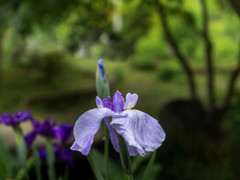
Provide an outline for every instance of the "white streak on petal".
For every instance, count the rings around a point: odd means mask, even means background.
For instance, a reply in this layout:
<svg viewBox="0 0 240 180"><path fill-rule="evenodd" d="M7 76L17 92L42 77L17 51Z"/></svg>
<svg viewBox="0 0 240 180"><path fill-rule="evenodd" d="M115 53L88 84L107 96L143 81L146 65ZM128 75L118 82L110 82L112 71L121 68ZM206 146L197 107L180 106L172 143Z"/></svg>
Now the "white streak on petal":
<svg viewBox="0 0 240 180"><path fill-rule="evenodd" d="M157 120L153 118L147 114L141 111L137 110L127 110L121 114L125 114L129 115L125 118L113 118L111 124L117 132L118 133L123 137L128 145L131 146L135 147L140 155L144 156L146 152L144 151L153 151L160 147L165 138L165 133L160 125ZM130 155L134 155L134 153L130 153Z"/></svg>
<svg viewBox="0 0 240 180"><path fill-rule="evenodd" d="M124 107L125 111L127 109L132 109L136 104L138 100L138 95L134 93L135 94L128 93L126 96L126 104L125 102Z"/></svg>

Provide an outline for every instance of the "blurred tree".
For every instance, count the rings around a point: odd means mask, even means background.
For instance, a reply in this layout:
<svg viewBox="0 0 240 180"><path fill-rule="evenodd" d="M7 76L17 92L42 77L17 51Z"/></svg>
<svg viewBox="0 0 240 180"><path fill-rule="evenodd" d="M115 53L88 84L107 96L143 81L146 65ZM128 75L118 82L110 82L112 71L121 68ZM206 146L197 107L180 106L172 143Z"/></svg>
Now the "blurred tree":
<svg viewBox="0 0 240 180"><path fill-rule="evenodd" d="M234 92L236 82L240 72L240 39L238 40L239 45L238 50L238 61L236 67L232 72L232 74L230 78L228 88L227 88L225 100L223 105L222 110L223 110L225 114L230 105L231 100L233 92ZM231 0L227 1L238 16L240 21L240 1L236 0Z"/></svg>
<svg viewBox="0 0 240 180"><path fill-rule="evenodd" d="M23 1L15 0L4 0L0 2L0 80L1 78L1 73L3 57L2 43L4 37L4 33L7 28L12 27L15 33L20 35L24 41L20 45L20 52L16 54L20 55L24 51L25 41L25 37L33 32L34 27L43 28L47 30L54 26L55 24L60 22L62 18L68 14L69 12L75 5L79 1L75 0L70 3L64 0L53 0L49 1L31 0L21 0ZM17 48L16 51L19 51ZM1 80L0 83L1 85Z"/></svg>
<svg viewBox="0 0 240 180"><path fill-rule="evenodd" d="M240 1L238 0L229 0L229 2L232 7L238 15L240 18Z"/></svg>
<svg viewBox="0 0 240 180"><path fill-rule="evenodd" d="M124 53L124 57L126 57L134 53L134 48L136 43L138 42L139 38L143 37L149 30L152 24L151 20L152 14L153 13L149 10L152 9L151 4L147 4L140 0L135 0L131 1L123 1L125 2L124 6L123 17L124 21L123 22L123 28L121 32L122 40L121 46L120 48Z"/></svg>
<svg viewBox="0 0 240 180"><path fill-rule="evenodd" d="M151 19L152 12L148 9L153 7L147 6L142 0L125 1L120 6L118 10L121 14L123 20L121 29L115 31L113 24L117 24L112 21L118 21L118 19L114 20L114 16L115 10L114 4L112 0L102 0L94 2L87 0L80 2L78 7L72 12L72 19L69 25L72 27L69 35L67 39L66 45L67 49L71 52L76 52L82 45L82 49L85 45L85 51L88 51L90 45L96 42L100 41L103 45L104 50L104 55L108 56L113 59L117 57L125 58L133 54L134 50L135 43L143 36L147 33L149 28L151 25ZM89 52L84 52L87 54Z"/></svg>
<svg viewBox="0 0 240 180"><path fill-rule="evenodd" d="M75 8L71 14L71 19L69 24L71 27L71 31L67 39L66 45L67 49L71 52L76 52L79 48L81 46L86 46L85 50L88 51L88 46L92 43L100 40L99 39L99 38L103 33L110 34L112 30L111 29L111 21L112 5L112 1L110 0L101 0L93 2L89 0L82 0L84 1L79 1L79 5ZM87 52L85 53L88 54Z"/></svg>
<svg viewBox="0 0 240 180"><path fill-rule="evenodd" d="M236 69L232 73L232 75L229 81L229 85L226 93L226 97L222 106L218 108L215 101L215 93L214 76L213 53L213 45L209 31L209 15L207 1L205 0L200 0L201 12L201 30L197 30L195 24L193 16L192 16L187 12L183 14L190 18L185 19L186 23L185 24L190 27L198 34L202 37L202 41L204 42L204 49L206 66L207 78L207 95L208 101L207 120L210 127L209 131L213 135L218 135L220 129L220 125L229 107L230 103L233 93L235 84L240 71L240 59ZM196 83L194 78L194 74L186 55L184 54L179 46L180 42L179 39L174 36L173 32L170 28L168 17L174 8L174 13L181 14L186 11L183 9L184 1L175 0L169 1L155 0L155 4L161 21L162 27L165 33L166 38L173 50L178 60L182 66L187 77L190 91L190 96L192 100L198 99L196 89ZM232 6L235 12L239 15L239 2L236 0L230 0L228 3Z"/></svg>
<svg viewBox="0 0 240 180"><path fill-rule="evenodd" d="M190 95L192 99L196 99L197 98L195 81L194 80L194 75L186 57L185 56L180 50L178 43L174 37L170 29L167 17L167 11L166 13L167 7L165 3L165 5L161 2L157 0L155 0L156 5L158 9L158 11L161 21L162 26L167 39L171 46L175 54L183 68L185 73L186 73L188 80L189 87L190 91Z"/></svg>

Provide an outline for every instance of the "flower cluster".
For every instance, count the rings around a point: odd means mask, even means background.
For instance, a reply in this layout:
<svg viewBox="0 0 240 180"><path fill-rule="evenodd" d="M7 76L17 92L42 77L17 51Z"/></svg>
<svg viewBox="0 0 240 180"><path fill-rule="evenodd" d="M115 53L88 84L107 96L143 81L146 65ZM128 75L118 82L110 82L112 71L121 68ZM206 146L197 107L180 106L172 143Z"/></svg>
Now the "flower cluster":
<svg viewBox="0 0 240 180"><path fill-rule="evenodd" d="M141 111L132 108L136 105L138 98L138 94L132 94L128 93L125 101L120 92L117 91L113 96L113 100L114 101L110 102L110 97L105 98L107 99L101 100L97 95L96 100L97 108L92 109L86 112L78 118L74 126L74 134L75 140L70 149L78 151L84 155L88 154L91 148L93 142L94 136L99 129L101 124L102 119L104 119L109 131L110 136L113 146L118 153L119 151L117 134L121 136L125 139L129 153L132 156L139 154L143 157L147 151L153 151L159 147L160 147L165 138L165 133L164 131L156 119Z"/></svg>
<svg viewBox="0 0 240 180"><path fill-rule="evenodd" d="M55 153L56 161L65 160L72 166L73 166L72 155L72 151L63 147L67 141L71 137L72 133L73 126L71 125L66 124L62 125L57 125L55 120L50 121L52 120L47 119L41 123L33 118L31 113L29 110L25 112L19 111L15 112L11 115L4 113L0 117L0 123L2 123L11 126L15 129L20 129L19 127L20 123L27 121L31 121L33 129L32 131L25 136L25 142L29 148L32 144L37 135L52 139L60 139L62 143L61 145L55 143L53 144ZM42 159L43 159L47 158L46 157L45 147L44 149L39 150L39 154Z"/></svg>
<svg viewBox="0 0 240 180"><path fill-rule="evenodd" d="M73 166L72 153L70 150L63 147L67 141L71 137L73 128L72 126L67 124L63 125L57 125L55 120L51 120L47 119L44 122L40 123L40 122L36 120L32 120L32 122L33 130L28 134L25 137L26 142L28 146L32 146L31 145L36 137L38 135L42 136L46 138L55 139L60 139L62 143L62 146L56 143L53 143L56 162L63 160L67 161L71 166ZM39 150L40 157L44 160L46 159L46 148L42 148L44 149Z"/></svg>
<svg viewBox="0 0 240 180"><path fill-rule="evenodd" d="M59 125L58 127L55 120L51 121L48 119L47 119L42 123L38 122L40 121L34 120L32 122L33 129L25 138L28 146L30 146L37 135L40 135L49 138L55 139L59 139L64 143L70 138L72 131L73 127L70 125Z"/></svg>
<svg viewBox="0 0 240 180"><path fill-rule="evenodd" d="M11 115L6 114L8 113L3 113L1 117L0 118L0 123L5 123L3 124L9 125L15 127L20 123L28 120L32 120L33 119L30 111L28 110L27 112L23 112L19 111L15 112Z"/></svg>
<svg viewBox="0 0 240 180"><path fill-rule="evenodd" d="M67 124L63 125L57 125L55 120L51 120L47 119L44 122L40 123L39 121L33 120L32 121L33 130L28 134L25 137L26 142L28 146L32 146L31 145L36 137L38 135L42 136L46 138L55 139L60 139L62 143L62 146L56 143L53 144L54 148L53 147L54 151L56 162L63 160L67 161L73 167L72 152L67 149L63 147L67 141L71 136L73 127L72 126ZM39 150L39 154L42 159L45 160L46 158L46 148L44 147L43 149Z"/></svg>

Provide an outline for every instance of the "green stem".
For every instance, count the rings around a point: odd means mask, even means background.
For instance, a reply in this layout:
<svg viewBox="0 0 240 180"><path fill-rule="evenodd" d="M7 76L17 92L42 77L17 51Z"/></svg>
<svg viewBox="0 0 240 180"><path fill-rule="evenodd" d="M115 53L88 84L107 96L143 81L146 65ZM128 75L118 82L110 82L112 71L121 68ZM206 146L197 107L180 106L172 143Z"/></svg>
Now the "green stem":
<svg viewBox="0 0 240 180"><path fill-rule="evenodd" d="M109 162L108 164L109 160L109 134L108 129L105 123L104 124L104 134L105 138L104 145L105 161L105 180L109 180Z"/></svg>
<svg viewBox="0 0 240 180"><path fill-rule="evenodd" d="M46 142L47 157L46 157L47 159L48 173L49 180L56 180L55 168L54 167L55 160L55 156L52 142L50 138L48 138L47 137Z"/></svg>
<svg viewBox="0 0 240 180"><path fill-rule="evenodd" d="M125 171L128 176L129 179L132 180L133 180L132 172L131 163L130 157L126 143L123 137L119 135L118 136L118 142L120 154L121 163L124 171Z"/></svg>
<svg viewBox="0 0 240 180"><path fill-rule="evenodd" d="M27 148L25 140L21 129L19 125L16 125L14 128L15 132L15 136L16 146L17 155L20 165L21 169L20 172L25 173L25 175L24 173L26 179L29 180L30 180L30 179L27 173L26 174L27 169L26 171L27 166L26 168L27 154Z"/></svg>
<svg viewBox="0 0 240 180"><path fill-rule="evenodd" d="M17 126L15 128L15 134L16 148L18 159L21 166L21 167L25 167L25 163L27 158L27 150L25 141L20 128L21 127Z"/></svg>
<svg viewBox="0 0 240 180"><path fill-rule="evenodd" d="M34 158L32 157L28 159L26 163L26 167L21 168L17 174L15 178L15 180L23 180L24 178L29 179L28 173L33 166L34 164Z"/></svg>

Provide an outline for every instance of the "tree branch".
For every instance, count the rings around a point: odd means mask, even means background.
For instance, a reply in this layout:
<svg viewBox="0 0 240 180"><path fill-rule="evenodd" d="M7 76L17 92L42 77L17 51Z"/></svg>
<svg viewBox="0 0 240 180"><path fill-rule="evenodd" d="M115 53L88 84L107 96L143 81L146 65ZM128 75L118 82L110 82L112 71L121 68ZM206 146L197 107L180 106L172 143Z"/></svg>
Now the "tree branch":
<svg viewBox="0 0 240 180"><path fill-rule="evenodd" d="M238 14L238 15L240 19L240 1L238 0L229 0L230 4L237 14Z"/></svg>
<svg viewBox="0 0 240 180"><path fill-rule="evenodd" d="M202 36L204 40L205 46L205 57L207 69L207 89L209 105L209 112L210 118L213 118L213 114L215 109L215 105L214 90L214 72L212 58L212 43L209 36L209 26L208 28L209 23L208 14L208 10L206 2L206 0L200 0L200 1L202 8L202 20L203 25Z"/></svg>
<svg viewBox="0 0 240 180"><path fill-rule="evenodd" d="M240 43L239 41L238 57L238 62L237 66L234 71L233 71L231 76L230 79L229 84L228 86L226 95L225 100L223 106L223 112L226 112L230 105L230 103L235 87L234 87L239 74L240 74Z"/></svg>
<svg viewBox="0 0 240 180"><path fill-rule="evenodd" d="M174 52L176 56L183 68L187 76L189 87L192 100L197 98L196 92L196 88L194 79L194 75L188 63L187 64L187 60L181 52L178 45L170 31L169 25L167 19L165 11L165 9L161 3L157 0L155 0L156 6L157 6L159 15L161 19L161 23L165 34L168 41Z"/></svg>
<svg viewBox="0 0 240 180"><path fill-rule="evenodd" d="M227 90L225 99L223 105L222 109L224 113L227 111L230 105L231 100L235 87L236 81L240 73L240 43L239 41L238 58L238 62L237 66L233 72L232 73L230 78L229 83ZM229 0L229 2L233 9L235 11L239 18L240 18L240 1L234 0Z"/></svg>

